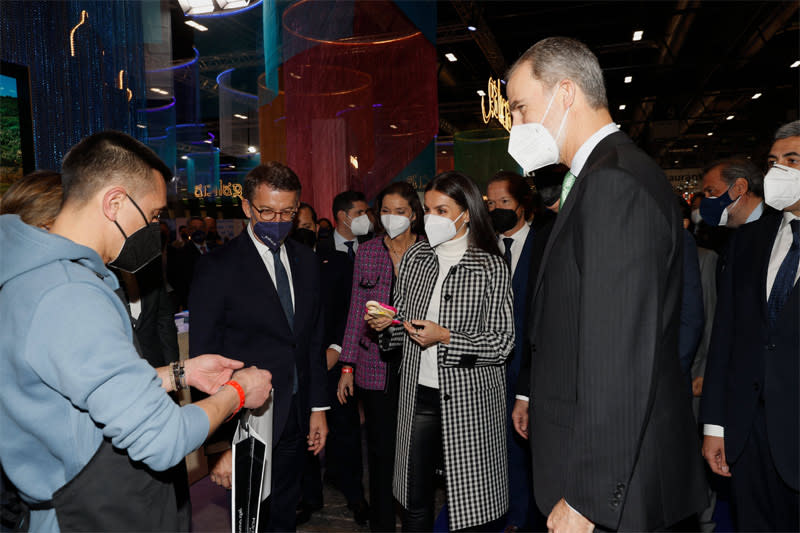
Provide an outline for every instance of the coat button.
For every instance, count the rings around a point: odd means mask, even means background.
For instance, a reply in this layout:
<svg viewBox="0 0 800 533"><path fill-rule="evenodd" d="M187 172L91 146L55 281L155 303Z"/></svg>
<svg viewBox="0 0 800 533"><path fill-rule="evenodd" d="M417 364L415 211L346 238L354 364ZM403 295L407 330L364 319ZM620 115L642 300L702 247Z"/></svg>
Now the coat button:
<svg viewBox="0 0 800 533"><path fill-rule="evenodd" d="M449 401L451 397L448 393L446 393L443 395L443 399L446 401Z"/></svg>
<svg viewBox="0 0 800 533"><path fill-rule="evenodd" d="M452 295L450 294L445 294L444 296L444 300L449 302L452 297Z"/></svg>

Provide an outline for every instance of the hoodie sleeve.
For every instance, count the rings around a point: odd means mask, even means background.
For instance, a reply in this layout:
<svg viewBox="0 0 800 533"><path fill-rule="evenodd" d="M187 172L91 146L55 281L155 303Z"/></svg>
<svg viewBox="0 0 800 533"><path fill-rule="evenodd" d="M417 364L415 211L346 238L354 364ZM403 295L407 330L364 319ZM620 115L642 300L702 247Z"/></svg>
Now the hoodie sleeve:
<svg viewBox="0 0 800 533"><path fill-rule="evenodd" d="M143 462L155 470L164 470L176 464L190 451L200 446L208 433L209 421L204 411L196 406L179 407L166 394L154 369L136 353L117 304L103 290L88 283L77 282L61 285L46 293L36 307L25 348L25 360L44 383L60 393L76 407L85 411L117 448L126 449L132 459Z"/></svg>

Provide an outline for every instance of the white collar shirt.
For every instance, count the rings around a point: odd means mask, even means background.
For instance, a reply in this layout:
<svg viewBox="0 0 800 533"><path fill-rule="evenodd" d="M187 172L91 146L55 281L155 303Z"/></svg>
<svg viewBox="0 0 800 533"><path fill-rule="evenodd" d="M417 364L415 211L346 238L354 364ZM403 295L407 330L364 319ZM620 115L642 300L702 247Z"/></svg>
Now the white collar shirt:
<svg viewBox="0 0 800 533"><path fill-rule="evenodd" d="M505 239L510 238L514 240L511 246L511 276L513 278L526 240L531 230L529 224L526 223L512 235L498 234L498 243L501 253L505 254L506 250Z"/></svg>
<svg viewBox="0 0 800 533"><path fill-rule="evenodd" d="M603 139L619 130L613 122L602 127L589 137L576 152L572 160L570 167L570 171L574 176L578 177L591 153Z"/></svg>
<svg viewBox="0 0 800 533"><path fill-rule="evenodd" d="M277 285L275 272L274 259L272 251L254 235L251 224L247 224L247 230L248 234L253 242L260 256L277 291ZM282 244L280 248L280 256L281 262L287 273L290 289L293 308L295 305L295 297L293 283L292 272L288 255L285 245Z"/></svg>
<svg viewBox="0 0 800 533"><path fill-rule="evenodd" d="M336 230L334 232L334 239L335 247L336 251L347 253L349 248L345 245L345 242L349 242ZM358 239L357 237L352 240L353 244L353 252L356 253L358 246Z"/></svg>

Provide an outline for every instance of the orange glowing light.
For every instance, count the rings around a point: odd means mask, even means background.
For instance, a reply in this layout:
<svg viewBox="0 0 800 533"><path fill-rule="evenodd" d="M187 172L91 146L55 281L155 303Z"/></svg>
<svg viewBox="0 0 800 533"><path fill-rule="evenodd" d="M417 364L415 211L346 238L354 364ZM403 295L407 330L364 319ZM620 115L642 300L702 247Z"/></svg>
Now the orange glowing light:
<svg viewBox="0 0 800 533"><path fill-rule="evenodd" d="M86 10L82 10L81 14L81 18L79 23L73 27L70 33L70 41L71 57L75 57L74 35L77 29L85 23L88 18L88 14Z"/></svg>

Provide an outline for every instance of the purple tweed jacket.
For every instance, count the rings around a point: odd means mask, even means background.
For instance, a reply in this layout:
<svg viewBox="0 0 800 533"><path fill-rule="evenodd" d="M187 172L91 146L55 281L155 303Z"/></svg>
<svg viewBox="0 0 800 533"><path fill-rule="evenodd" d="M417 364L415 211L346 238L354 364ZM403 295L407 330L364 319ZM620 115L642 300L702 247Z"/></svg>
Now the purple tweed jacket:
<svg viewBox="0 0 800 533"><path fill-rule="evenodd" d="M366 302L370 300L391 304L391 293L393 270L391 258L383 242L383 234L359 245L355 259L350 307L340 357L340 362L353 365L356 385L364 389L373 390L384 390L388 365L380 357L377 333L370 329L364 319Z"/></svg>

